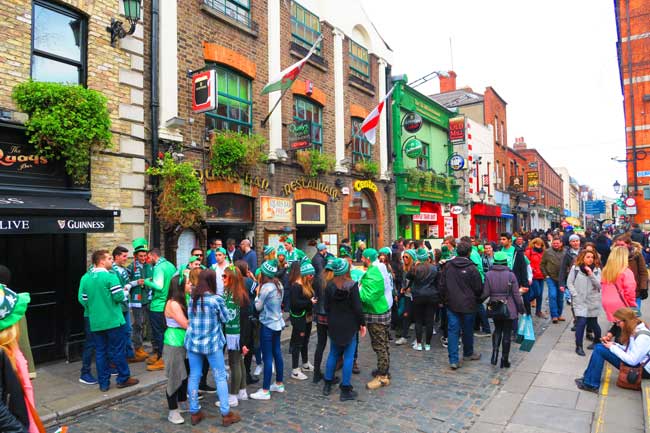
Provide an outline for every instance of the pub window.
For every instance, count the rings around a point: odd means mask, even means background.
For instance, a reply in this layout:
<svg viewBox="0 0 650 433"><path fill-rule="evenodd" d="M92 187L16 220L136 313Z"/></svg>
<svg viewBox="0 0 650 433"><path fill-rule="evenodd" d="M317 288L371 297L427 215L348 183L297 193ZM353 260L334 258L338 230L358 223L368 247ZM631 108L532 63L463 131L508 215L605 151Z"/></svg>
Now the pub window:
<svg viewBox="0 0 650 433"><path fill-rule="evenodd" d="M252 111L251 80L231 70L220 66L215 67L217 77L218 89L218 106L216 110L206 113L208 122L209 129L224 130L229 130L249 134L252 130Z"/></svg>
<svg viewBox="0 0 650 433"><path fill-rule="evenodd" d="M36 81L78 84L85 85L86 75L87 21L85 17L63 6L45 1L36 0L33 3L32 28L31 78Z"/></svg>
<svg viewBox="0 0 650 433"><path fill-rule="evenodd" d="M362 46L351 40L349 42L350 70L351 74L365 81L370 81L370 70L368 50Z"/></svg>
<svg viewBox="0 0 650 433"><path fill-rule="evenodd" d="M311 121L311 141L313 148L321 152L323 144L322 137L322 108L318 105L306 99L297 97L294 100L293 118L298 121L302 120Z"/></svg>
<svg viewBox="0 0 650 433"><path fill-rule="evenodd" d="M352 151L352 163L353 165L360 161L372 159L372 146L360 129L364 119L352 117L352 142L353 146Z"/></svg>
<svg viewBox="0 0 650 433"><path fill-rule="evenodd" d="M321 27L319 18L305 8L294 1L291 4L291 29L293 42L309 50L314 44L321 34ZM316 48L316 53L320 55L322 42L320 42Z"/></svg>
<svg viewBox="0 0 650 433"><path fill-rule="evenodd" d="M423 142L422 145L422 151L421 155L417 158L417 168L421 170L428 170L429 168L429 158L428 153L429 145Z"/></svg>
<svg viewBox="0 0 650 433"><path fill-rule="evenodd" d="M204 4L214 10L237 21L238 22L250 28L251 27L250 12L250 0L203 0Z"/></svg>

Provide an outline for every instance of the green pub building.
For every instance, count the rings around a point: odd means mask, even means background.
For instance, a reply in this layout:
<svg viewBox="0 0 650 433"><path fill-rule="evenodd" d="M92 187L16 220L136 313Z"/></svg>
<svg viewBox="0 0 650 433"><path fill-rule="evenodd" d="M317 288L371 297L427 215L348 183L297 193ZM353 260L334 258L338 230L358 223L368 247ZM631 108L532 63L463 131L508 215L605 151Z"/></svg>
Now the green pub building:
<svg viewBox="0 0 650 433"><path fill-rule="evenodd" d="M407 76L401 75L394 82L391 117L393 150L395 159L393 165L395 179L397 204L396 209L397 235L409 239L430 239L432 245L438 246L446 235L458 236L458 221L457 214L463 209L456 206L459 186L450 169L448 162L453 152L453 147L449 139L449 119L456 114L406 84Z"/></svg>

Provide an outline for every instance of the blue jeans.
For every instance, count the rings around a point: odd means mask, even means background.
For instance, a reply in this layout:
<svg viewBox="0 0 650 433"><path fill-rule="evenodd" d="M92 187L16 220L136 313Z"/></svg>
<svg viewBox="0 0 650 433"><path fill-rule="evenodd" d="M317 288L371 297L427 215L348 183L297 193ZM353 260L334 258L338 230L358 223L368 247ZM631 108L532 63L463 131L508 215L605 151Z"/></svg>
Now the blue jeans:
<svg viewBox="0 0 650 433"><path fill-rule="evenodd" d="M599 388L605 360L618 369L622 361L608 349L600 343L595 345L588 366L583 375L584 384L595 388Z"/></svg>
<svg viewBox="0 0 650 433"><path fill-rule="evenodd" d="M486 309L484 304L483 303L479 304L478 318L479 316L482 332L487 333L491 333L491 330L489 321Z"/></svg>
<svg viewBox="0 0 650 433"><path fill-rule="evenodd" d="M152 336L151 336L153 351L162 357L163 341L165 329L165 320L163 312L156 312L150 311L149 316L151 326Z"/></svg>
<svg viewBox="0 0 650 433"><path fill-rule="evenodd" d="M280 383L283 382L283 361L280 342L281 331L274 331L262 324L260 326L260 343L264 367L263 388L265 390L269 390L271 382L272 372L272 362L275 362L276 378L276 382Z"/></svg>
<svg viewBox="0 0 650 433"><path fill-rule="evenodd" d="M575 337L576 345L582 347L583 343L584 334L585 328L591 330L594 334L594 342L599 342L601 337L601 329L599 325L596 317L585 317L577 316L575 323Z"/></svg>
<svg viewBox="0 0 650 433"><path fill-rule="evenodd" d="M96 364L100 389L107 389L110 384L110 374L109 362L115 365L118 375L116 380L119 385L129 379L130 375L130 371L126 360L124 346L124 335L122 326L106 330L93 332L96 354Z"/></svg>
<svg viewBox="0 0 650 433"><path fill-rule="evenodd" d="M529 291L533 293L530 294L530 299L536 301L536 313L541 313L543 301L543 297L544 281L543 279L533 279L532 284Z"/></svg>
<svg viewBox="0 0 650 433"><path fill-rule="evenodd" d="M473 329L475 313L457 313L447 308L448 332L448 352L450 364L459 364L459 357L458 346L460 335L462 329L463 355L465 357L470 357L473 353Z"/></svg>
<svg viewBox="0 0 650 433"><path fill-rule="evenodd" d="M125 323L122 327L124 333L125 345L125 351L127 359L136 357L135 355L131 339L132 333L132 327L131 322L130 313L131 312L127 311L123 313L125 319Z"/></svg>
<svg viewBox="0 0 650 433"><path fill-rule="evenodd" d="M198 399L198 389L203 370L203 360L207 359L212 370L216 385L218 398L220 403L220 411L222 415L226 415L230 412L230 408L228 400L228 388L227 377L225 369L224 354L222 349L219 349L214 352L206 354L188 351L187 355L190 367L188 386L190 413L195 414L201 410Z"/></svg>
<svg viewBox="0 0 650 433"><path fill-rule="evenodd" d="M636 308L637 316L640 317L641 315L641 305L642 299L640 298L636 298L636 303L637 307Z"/></svg>
<svg viewBox="0 0 650 433"><path fill-rule="evenodd" d="M84 343L82 355L82 362L81 375L91 375L91 366L93 357L95 354L95 343L93 334L90 329L89 317L84 317L85 342Z"/></svg>
<svg viewBox="0 0 650 433"><path fill-rule="evenodd" d="M559 289L558 281L554 280L550 278L546 278L546 282L548 286L548 293L549 303L551 318L559 318L562 314L564 303L564 297L562 293ZM566 293L569 290L565 290Z"/></svg>
<svg viewBox="0 0 650 433"><path fill-rule="evenodd" d="M343 354L342 380L341 385L346 386L351 386L351 379L354 357L356 350L357 343L356 334L347 346L342 346L336 345L330 338L330 349L326 365L325 380L331 381L334 377L337 361Z"/></svg>

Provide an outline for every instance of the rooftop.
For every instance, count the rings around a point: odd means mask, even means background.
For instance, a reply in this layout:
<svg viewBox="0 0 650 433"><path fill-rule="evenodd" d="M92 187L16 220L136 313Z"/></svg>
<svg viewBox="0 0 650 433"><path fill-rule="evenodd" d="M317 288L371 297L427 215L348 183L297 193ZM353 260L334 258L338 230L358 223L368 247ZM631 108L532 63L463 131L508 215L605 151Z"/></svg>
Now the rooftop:
<svg viewBox="0 0 650 433"><path fill-rule="evenodd" d="M457 107L479 103L484 101L483 95L474 92L470 89L459 89L453 91L431 95L429 97L438 103L449 108Z"/></svg>

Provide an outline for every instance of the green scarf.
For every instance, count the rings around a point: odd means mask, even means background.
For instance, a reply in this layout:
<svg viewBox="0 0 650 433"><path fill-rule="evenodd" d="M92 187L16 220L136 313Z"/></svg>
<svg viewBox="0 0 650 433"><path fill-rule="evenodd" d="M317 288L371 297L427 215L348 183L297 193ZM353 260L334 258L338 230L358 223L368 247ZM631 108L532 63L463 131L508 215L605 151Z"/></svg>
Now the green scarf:
<svg viewBox="0 0 650 433"><path fill-rule="evenodd" d="M239 305L235 303L231 293L227 292L224 299L226 308L228 311L234 313L233 318L225 324L224 330L226 335L227 344L228 350L239 350L240 330L240 309Z"/></svg>

